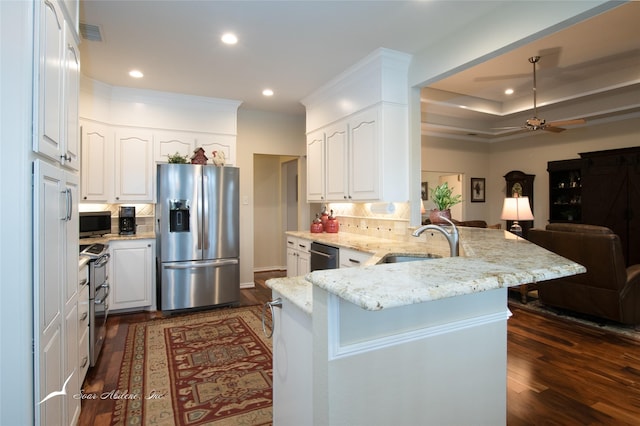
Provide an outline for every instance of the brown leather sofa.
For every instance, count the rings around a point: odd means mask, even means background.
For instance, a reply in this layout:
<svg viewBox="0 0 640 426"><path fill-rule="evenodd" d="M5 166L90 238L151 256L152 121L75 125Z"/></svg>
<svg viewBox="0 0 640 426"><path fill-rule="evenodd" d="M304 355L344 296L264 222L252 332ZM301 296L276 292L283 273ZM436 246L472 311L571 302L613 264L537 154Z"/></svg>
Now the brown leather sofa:
<svg viewBox="0 0 640 426"><path fill-rule="evenodd" d="M640 265L634 265L626 268L619 237L608 228L599 226L578 224L548 224L545 229L529 229L528 240L588 268L586 273L541 283L538 289L539 298L544 304L626 324L636 325L640 324Z"/></svg>

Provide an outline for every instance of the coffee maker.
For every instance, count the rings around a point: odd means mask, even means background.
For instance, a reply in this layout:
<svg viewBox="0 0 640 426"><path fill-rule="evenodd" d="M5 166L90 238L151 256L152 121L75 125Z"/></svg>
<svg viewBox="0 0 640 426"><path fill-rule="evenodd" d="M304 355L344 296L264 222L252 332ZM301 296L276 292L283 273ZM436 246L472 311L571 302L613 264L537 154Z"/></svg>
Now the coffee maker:
<svg viewBox="0 0 640 426"><path fill-rule="evenodd" d="M119 234L124 235L132 235L136 233L136 228L135 207L131 206L121 206L119 210Z"/></svg>

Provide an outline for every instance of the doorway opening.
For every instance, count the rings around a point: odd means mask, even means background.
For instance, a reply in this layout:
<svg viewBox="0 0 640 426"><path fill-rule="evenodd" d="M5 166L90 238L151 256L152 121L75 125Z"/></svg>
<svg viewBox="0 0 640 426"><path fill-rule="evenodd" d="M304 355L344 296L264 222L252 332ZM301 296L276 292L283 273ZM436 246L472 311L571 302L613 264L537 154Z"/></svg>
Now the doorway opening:
<svg viewBox="0 0 640 426"><path fill-rule="evenodd" d="M300 157L281 155L254 154L254 180L253 184L254 204L254 272L286 270L286 251L285 232L300 229L300 213L306 204L304 198L300 196L302 161Z"/></svg>

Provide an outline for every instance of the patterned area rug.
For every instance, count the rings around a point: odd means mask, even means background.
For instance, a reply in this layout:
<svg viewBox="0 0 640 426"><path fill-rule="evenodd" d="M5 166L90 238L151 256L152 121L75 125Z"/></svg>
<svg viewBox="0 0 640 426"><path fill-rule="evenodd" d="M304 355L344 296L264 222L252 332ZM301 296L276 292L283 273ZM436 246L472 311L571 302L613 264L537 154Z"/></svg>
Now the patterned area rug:
<svg viewBox="0 0 640 426"><path fill-rule="evenodd" d="M522 303L518 294L517 298L510 296L508 300L510 306L539 313L548 316L580 324L585 326L597 328L601 330L629 338L640 341L640 326L636 327L619 323L612 321L558 308L547 306L542 303L535 297L529 297L527 304Z"/></svg>
<svg viewBox="0 0 640 426"><path fill-rule="evenodd" d="M271 341L263 335L260 318L261 307L229 308L150 321L130 326L121 367L118 392L123 395L117 399L112 417L113 425L247 425L267 425L272 423L272 358Z"/></svg>

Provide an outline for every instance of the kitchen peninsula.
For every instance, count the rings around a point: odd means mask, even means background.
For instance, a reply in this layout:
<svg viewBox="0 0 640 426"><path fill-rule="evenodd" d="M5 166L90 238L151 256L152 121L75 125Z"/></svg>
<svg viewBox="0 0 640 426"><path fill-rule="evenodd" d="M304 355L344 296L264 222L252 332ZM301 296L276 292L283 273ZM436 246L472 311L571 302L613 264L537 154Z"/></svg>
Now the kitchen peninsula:
<svg viewBox="0 0 640 426"><path fill-rule="evenodd" d="M407 242L383 240L346 233L338 235L291 233L298 237L316 240L343 248L370 252L372 256L363 267L311 272L308 276L268 280L274 296L283 298L282 309L274 309L274 424L352 425L479 424L506 424L506 325L510 313L507 306L508 287L582 273L583 267L504 231L475 228L460 228L460 257L449 257L446 244L440 245L435 238L418 238ZM434 254L444 257L410 262L378 264L389 254ZM290 396L296 396L295 409L291 405Z"/></svg>

